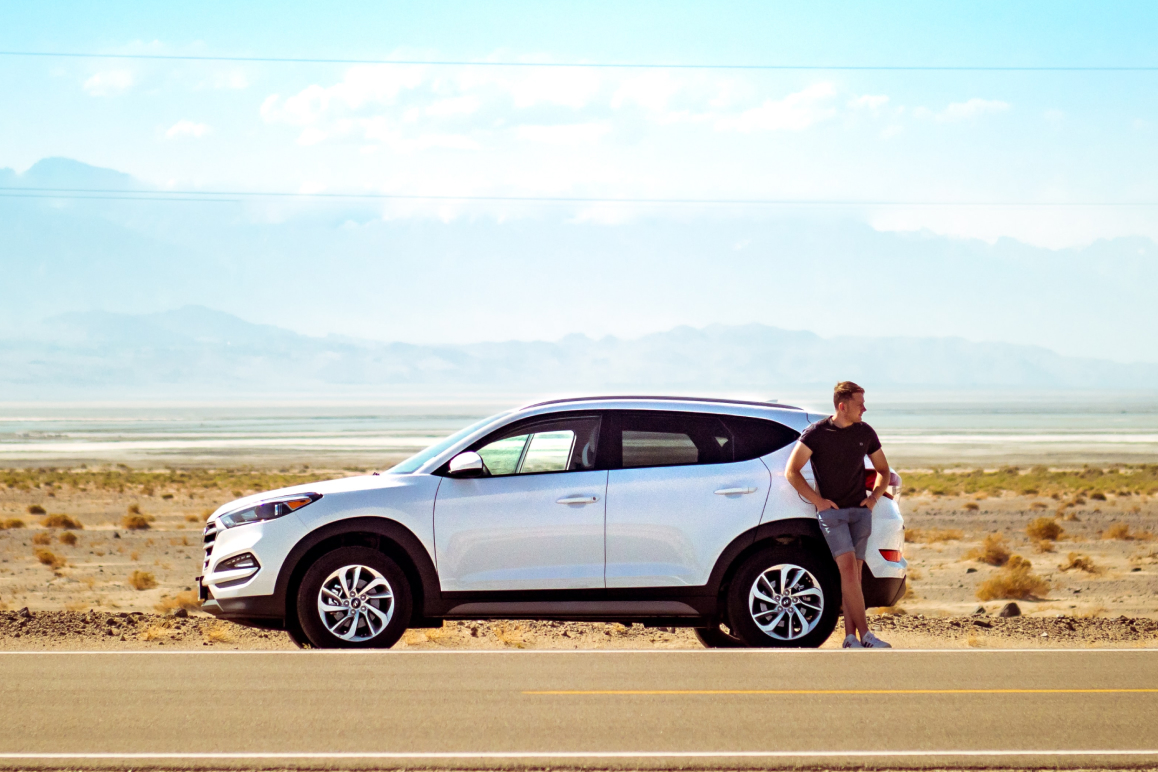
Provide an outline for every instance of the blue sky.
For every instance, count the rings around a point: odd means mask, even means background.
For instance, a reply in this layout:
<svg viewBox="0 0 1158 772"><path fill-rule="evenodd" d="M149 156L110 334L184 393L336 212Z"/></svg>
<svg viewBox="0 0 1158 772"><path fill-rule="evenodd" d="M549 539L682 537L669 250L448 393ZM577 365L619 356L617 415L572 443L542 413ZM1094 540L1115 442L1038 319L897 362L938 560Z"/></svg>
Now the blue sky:
<svg viewBox="0 0 1158 772"><path fill-rule="evenodd" d="M1158 201L1158 72L907 72L557 69L22 58L0 56L0 165L21 172L42 158L61 156L128 173L158 188L540 196L821 199L826 200L1089 203ZM42 3L0 2L0 50L255 56L710 64L985 65L1055 66L1157 65L1158 7L1152 3L770 3L474 3ZM701 223L739 252L752 225L787 216L819 228L856 223L878 232L923 233L996 245L1003 237L1048 250L1082 249L1100 240L1158 237L1158 207L958 206L722 207L395 202L339 216L326 209L336 231L413 221L445 227L446 251L468 261L478 224L534 223L535 240L502 239L514 265L531 265L550 225L602 228L602 245L642 223ZM825 331L824 322L772 312L754 300L724 313L604 313L597 325L570 320L543 333L637 334L673 324L754 321ZM1087 321L1091 334L1075 347L1071 335L1006 325L994 330L967 316L937 324L899 317L880 331L898 335L918 330L1047 345L1074 353L1097 353L1097 339L1116 334L1116 320L1099 311ZM310 204L245 206L235 216L262 227L318 216ZM364 327L346 312L297 322L302 331L353 333ZM396 321L371 325L375 337L422 339L422 329ZM669 275L632 279L655 289L708 256L681 255ZM886 274L902 266L875 248L865 252L864 271ZM206 245L176 235L194 266ZM933 272L929 286L953 293L954 276ZM145 298L104 310L159 310ZM454 320L461 298L450 293L441 317ZM202 302L228 311L226 294ZM396 255L397 271L421 271ZM549 279L557 269L546 259L539 268Z"/></svg>

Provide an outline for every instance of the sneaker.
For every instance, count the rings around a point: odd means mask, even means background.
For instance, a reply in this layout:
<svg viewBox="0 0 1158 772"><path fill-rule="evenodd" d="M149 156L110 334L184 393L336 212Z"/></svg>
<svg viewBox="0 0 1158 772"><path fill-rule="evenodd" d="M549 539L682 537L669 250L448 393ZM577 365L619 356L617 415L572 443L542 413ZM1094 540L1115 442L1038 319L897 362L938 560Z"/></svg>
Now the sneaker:
<svg viewBox="0 0 1158 772"><path fill-rule="evenodd" d="M853 648L864 648L861 643L857 638L855 634L847 634L841 647L846 649Z"/></svg>
<svg viewBox="0 0 1158 772"><path fill-rule="evenodd" d="M867 632L861 641L861 648L892 648L890 644L880 639L870 632Z"/></svg>

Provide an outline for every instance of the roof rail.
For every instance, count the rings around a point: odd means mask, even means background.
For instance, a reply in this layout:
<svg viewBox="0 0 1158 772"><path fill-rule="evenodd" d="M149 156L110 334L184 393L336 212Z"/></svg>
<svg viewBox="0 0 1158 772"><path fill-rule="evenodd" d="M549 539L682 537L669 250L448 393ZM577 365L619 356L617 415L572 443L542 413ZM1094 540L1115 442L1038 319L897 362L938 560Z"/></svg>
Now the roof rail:
<svg viewBox="0 0 1158 772"><path fill-rule="evenodd" d="M551 400L525 405L524 408L528 408L556 404L601 400L611 401L616 400L644 400L730 404L780 408L792 410L804 410L799 407L772 401L765 402L719 398L677 396L632 395L614 395L610 396L593 396L564 398Z"/></svg>

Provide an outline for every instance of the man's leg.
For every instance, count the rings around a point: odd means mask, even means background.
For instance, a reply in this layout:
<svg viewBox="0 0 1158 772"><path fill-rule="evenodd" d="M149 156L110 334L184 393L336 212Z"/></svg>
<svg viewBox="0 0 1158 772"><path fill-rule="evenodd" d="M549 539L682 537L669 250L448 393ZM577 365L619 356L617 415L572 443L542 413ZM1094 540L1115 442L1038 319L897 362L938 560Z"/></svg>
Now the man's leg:
<svg viewBox="0 0 1158 772"><path fill-rule="evenodd" d="M852 634L854 629L862 638L868 631L863 593L861 589L860 572L860 564L864 561L858 561L854 552L850 551L834 557L841 575L842 597L842 610L844 614L846 634Z"/></svg>

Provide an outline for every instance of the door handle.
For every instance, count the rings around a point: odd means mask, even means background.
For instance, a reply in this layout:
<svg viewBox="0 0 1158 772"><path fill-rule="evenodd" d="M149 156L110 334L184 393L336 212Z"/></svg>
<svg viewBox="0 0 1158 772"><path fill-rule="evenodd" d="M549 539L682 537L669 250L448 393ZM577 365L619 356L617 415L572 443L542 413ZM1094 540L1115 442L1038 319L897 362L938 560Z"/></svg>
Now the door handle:
<svg viewBox="0 0 1158 772"><path fill-rule="evenodd" d="M714 493L718 495L727 495L746 494L755 492L758 489L754 487L736 487L732 488L724 488L716 490Z"/></svg>
<svg viewBox="0 0 1158 772"><path fill-rule="evenodd" d="M594 503L598 500L596 496L569 496L557 500L557 503L566 505L573 504L583 504Z"/></svg>

